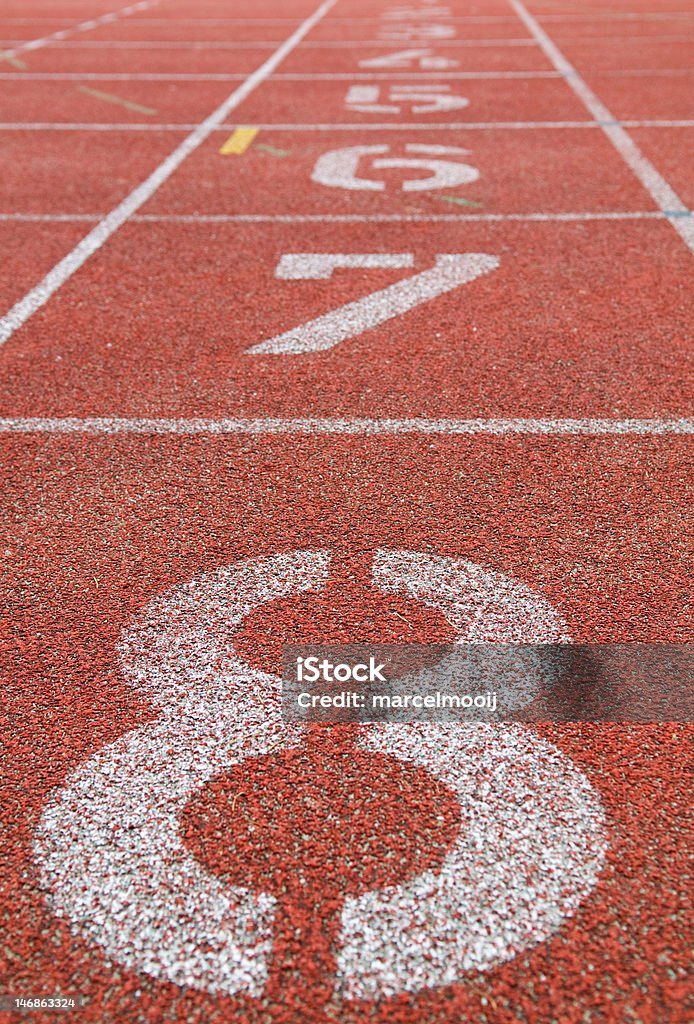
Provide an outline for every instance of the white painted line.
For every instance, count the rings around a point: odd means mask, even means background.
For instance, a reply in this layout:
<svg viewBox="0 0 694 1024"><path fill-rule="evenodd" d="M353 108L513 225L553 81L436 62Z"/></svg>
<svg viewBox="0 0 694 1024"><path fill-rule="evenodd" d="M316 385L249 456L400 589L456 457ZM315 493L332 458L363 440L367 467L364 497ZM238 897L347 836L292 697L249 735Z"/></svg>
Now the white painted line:
<svg viewBox="0 0 694 1024"><path fill-rule="evenodd" d="M689 210L669 184L643 154L624 128L618 124L610 111L599 99L546 33L520 0L508 0L511 5L558 72L564 75L568 84L592 116L601 123L601 128L627 165L663 212L668 214L671 223L689 249L694 254L694 220L688 216Z"/></svg>
<svg viewBox="0 0 694 1024"><path fill-rule="evenodd" d="M404 80L409 81L439 79L467 80L486 79L558 79L562 77L557 71L531 71L447 72L388 73L283 73L270 76L272 81L307 81ZM247 75L236 73L127 73L75 72L17 72L0 72L0 80L45 81L120 80L145 81L225 81L244 80Z"/></svg>
<svg viewBox="0 0 694 1024"><path fill-rule="evenodd" d="M296 19L268 17L250 18L202 18L176 17L176 25L243 25L259 25L264 26L296 24ZM510 15L500 16L468 16L446 17L446 22L457 23L502 23L516 26L516 20ZM373 17L354 17L333 15L330 19L330 26L336 22L372 24L377 20ZM46 21L56 22L56 18L37 17L27 18L0 17L0 22L8 24L22 24ZM170 18L139 18L137 24L146 25L164 25L168 26L172 23Z"/></svg>
<svg viewBox="0 0 694 1024"><path fill-rule="evenodd" d="M0 213L0 222L17 223L54 223L87 222L92 223L101 221L104 215L98 214L47 214L25 213Z"/></svg>
<svg viewBox="0 0 694 1024"><path fill-rule="evenodd" d="M280 73L269 76L269 81L376 81L477 80L556 80L567 77L557 71L518 70L514 71L451 71L372 73L361 72L349 73ZM246 75L239 73L181 73L63 72L16 72L0 72L0 80L16 81L86 81L90 80L111 81L191 81L195 82L244 80ZM634 77L641 78L694 76L694 69L682 68L602 70L593 73L594 78Z"/></svg>
<svg viewBox="0 0 694 1024"><path fill-rule="evenodd" d="M313 80L345 81L366 80L400 80L439 79L464 80L491 79L555 79L567 77L559 71L514 70L512 71L455 71L399 72L371 73L367 72L349 73L283 73L272 76L273 81L282 80L308 81ZM690 76L694 74L694 68L640 68L617 70L601 70L594 73L595 77L671 77ZM22 77L22 73L17 72L6 75L13 78Z"/></svg>
<svg viewBox="0 0 694 1024"><path fill-rule="evenodd" d="M0 418L0 433L116 435L228 435L303 434L336 435L394 435L409 434L510 436L515 435L577 436L652 435L689 435L694 433L694 418L625 419L619 420L599 418L577 419L370 419L366 418L336 419L301 418L185 419L102 417L32 418Z"/></svg>
<svg viewBox="0 0 694 1024"><path fill-rule="evenodd" d="M276 25L296 25L296 19L267 17L251 18L200 18L176 17L176 25L222 25L257 25L266 27ZM500 16L470 16L446 17L446 22L455 23L502 23L517 27L517 21L510 15ZM55 22L58 18L32 17L0 17L0 22L4 24L31 24L43 21ZM378 20L374 17L354 17L333 15L330 19L330 26L336 22L344 22L348 24L361 23L372 25ZM171 18L145 18L138 19L138 25L171 25Z"/></svg>
<svg viewBox="0 0 694 1024"><path fill-rule="evenodd" d="M57 42L52 45L52 50L69 50L73 51L90 50L187 50L232 50L244 48L266 48L274 49L277 44L277 40L247 41L214 41L200 40L196 41L172 40L89 40L80 39L73 41ZM0 40L0 45L20 45L24 40Z"/></svg>
<svg viewBox="0 0 694 1024"><path fill-rule="evenodd" d="M134 190L82 239L74 249L64 258L0 320L0 345L5 342L138 210L177 169L190 154L195 151L241 102L245 100L275 69L334 5L337 0L325 0L268 59L228 96L226 100L180 143L174 151Z"/></svg>
<svg viewBox="0 0 694 1024"><path fill-rule="evenodd" d="M45 36L24 42L7 52L10 56L15 56L44 47L65 39L78 33L92 30L103 24L109 23L154 6L160 0L140 0L140 2L80 23L68 28L57 31Z"/></svg>
<svg viewBox="0 0 694 1024"><path fill-rule="evenodd" d="M573 44L596 43L607 43L614 48L616 42L621 47L625 44L638 44L642 46L654 43L672 42L690 44L694 41L694 36L683 33L678 35L664 34L633 35L627 36L621 31L618 36L614 35L610 36L600 35L564 36L555 38L556 42Z"/></svg>
<svg viewBox="0 0 694 1024"><path fill-rule="evenodd" d="M9 122L0 124L0 131L73 131L84 132L93 131L97 132L106 131L170 131L189 132L195 129L196 124L174 123L170 124L144 123L128 123L122 124L117 122L99 123L84 123L26 122ZM219 130L229 130L225 127L220 126Z"/></svg>
<svg viewBox="0 0 694 1024"><path fill-rule="evenodd" d="M537 14L538 19L545 22L573 23L577 21L620 20L634 21L651 20L690 20L694 18L694 14L686 11L654 12L626 12L594 10L582 13L577 11L569 14Z"/></svg>
<svg viewBox="0 0 694 1024"><path fill-rule="evenodd" d="M524 38L490 39L445 39L436 41L436 48L442 50L449 47L462 48L533 47L538 46L533 38ZM371 40L348 40L340 41L318 40L303 44L302 49L311 48L317 49L330 48L354 48L352 47L387 49L399 46L400 41Z"/></svg>
<svg viewBox="0 0 694 1024"><path fill-rule="evenodd" d="M401 215L397 214L367 215L354 214L338 215L316 214L168 214L134 215L129 218L131 223L210 224L239 223L436 223L477 221L484 222L565 222L598 221L667 220L670 215L659 211L600 211L594 212L525 213L487 214L480 213ZM32 223L53 222L100 222L103 218L103 214L67 214L13 213L0 213L0 222ZM694 212L687 215L694 218Z"/></svg>
<svg viewBox="0 0 694 1024"><path fill-rule="evenodd" d="M226 50L268 48L274 48L278 41L266 40L221 41L211 40L92 40L80 40L75 42L57 43L55 48L70 49L105 49L144 50L149 49L174 50L178 49L193 50ZM536 47L537 43L533 38L445 40L437 44L437 48L456 47ZM350 49L356 47L374 47L386 50L390 44L377 40L321 40L302 43L299 49Z"/></svg>
<svg viewBox="0 0 694 1024"><path fill-rule="evenodd" d="M581 121L510 121L488 122L387 122L363 124L355 122L315 123L255 122L253 126L261 130L288 131L362 131L407 130L428 131L495 130L530 130L593 129L603 127L600 121L585 120ZM36 131L121 132L140 131L159 132L168 131L188 132L194 130L197 125L186 123L128 123L110 122L106 123L14 122L0 123L0 131ZM682 120L645 119L641 120L625 120L613 122L627 128L694 128L694 119ZM226 132L240 126L233 122L216 127L215 131Z"/></svg>
<svg viewBox="0 0 694 1024"><path fill-rule="evenodd" d="M650 20L693 20L694 14L687 11L630 12L602 11L596 9L583 13L577 11L566 14L538 14L539 20L572 23L578 21L621 20L635 21ZM176 17L177 25L244 25L253 24L265 26L295 24L295 19L269 17L265 18L184 18ZM507 15L464 15L446 18L446 22L469 24L515 24L515 18ZM0 17L0 21L5 24L32 24L44 21L55 22L58 18L34 17ZM373 23L375 18L332 15L330 19L330 24L337 22L356 23ZM137 24L158 25L171 25L171 18L140 18Z"/></svg>
<svg viewBox="0 0 694 1024"><path fill-rule="evenodd" d="M263 130L309 131L380 130L508 130L542 130L596 128L603 127L603 122L587 120L583 121L510 121L488 122L389 122L364 124L348 122L301 124L287 123L256 123L256 127ZM694 127L694 119L684 120L654 120L628 120L611 122L625 127L640 128L650 127L683 128ZM113 124L114 128L123 128L123 125ZM148 124L141 127L158 127ZM6 127L0 123L0 130ZM234 125L224 126L224 130ZM62 125L55 125L59 130Z"/></svg>
<svg viewBox="0 0 694 1024"><path fill-rule="evenodd" d="M257 49L272 49L276 44L277 40L231 40L227 41L211 40L138 40L134 39L94 40L77 39L65 42L57 41L51 43L53 49L85 50L92 49L117 50L176 50L195 51ZM613 45L618 38L620 46L625 43L640 44L672 42L679 43L692 43L694 35L650 34L626 36L621 32L619 35L590 35L557 37L557 42L568 43L605 43ZM437 49L448 47L487 48L510 47L535 47L539 45L533 38L506 38L478 39L448 39L437 42ZM300 49L315 49L386 48L391 44L378 40L369 39L365 40L319 40L302 43ZM22 39L7 39L0 42L3 47L23 47L30 44Z"/></svg>
<svg viewBox="0 0 694 1024"><path fill-rule="evenodd" d="M609 212L583 212L487 214L470 213L466 214L416 215L273 215L240 214L236 215L142 215L132 220L143 222L168 222L172 223L211 222L221 223L229 221L254 223L273 222L300 223L320 222L345 223L454 222L470 221L493 222L517 221L546 222L619 220L666 219L670 215L657 211L633 211Z"/></svg>
<svg viewBox="0 0 694 1024"><path fill-rule="evenodd" d="M0 80L29 81L87 81L91 80L106 81L226 81L246 80L247 74L230 74L146 73L56 72L27 72L0 73Z"/></svg>
<svg viewBox="0 0 694 1024"><path fill-rule="evenodd" d="M694 66L689 68L639 68L633 69L595 70L592 74L593 78L632 77L642 78L657 77L679 77L684 76L691 77L694 73Z"/></svg>

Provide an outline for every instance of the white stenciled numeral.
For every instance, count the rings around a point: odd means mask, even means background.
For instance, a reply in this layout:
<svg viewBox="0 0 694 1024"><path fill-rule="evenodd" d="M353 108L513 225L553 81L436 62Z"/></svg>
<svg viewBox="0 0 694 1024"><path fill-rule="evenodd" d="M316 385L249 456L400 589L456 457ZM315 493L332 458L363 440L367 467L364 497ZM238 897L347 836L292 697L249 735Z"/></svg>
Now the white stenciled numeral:
<svg viewBox="0 0 694 1024"><path fill-rule="evenodd" d="M405 6L384 11L382 17L384 21L397 21L404 18L415 19L434 17L449 17L452 13L448 7L430 5L423 8L409 7Z"/></svg>
<svg viewBox="0 0 694 1024"><path fill-rule="evenodd" d="M181 821L188 803L206 786L236 766L310 741L304 728L281 720L281 679L245 664L234 646L236 632L253 609L279 598L324 590L331 574L331 552L308 550L252 558L202 574L151 600L125 630L118 645L124 677L158 707L158 716L90 755L51 796L38 825L35 847L41 882L52 908L84 940L97 944L108 959L159 980L212 993L264 995L272 964L279 895L226 882L199 863L184 842ZM471 971L486 971L549 938L593 890L604 859L607 841L603 809L587 779L565 755L521 725L437 724L424 721L406 726L391 724L361 726L358 741L362 750L415 765L452 792L460 806L461 826L439 869L412 875L402 883L347 896L341 914L335 983L336 995L350 999L376 999L455 983ZM450 623L456 643L551 643L569 640L565 623L546 598L518 579L469 561L410 551L379 550L372 565L372 581L382 592L405 594L439 610ZM231 816L227 838L233 847L237 825ZM520 697L522 707L536 692L531 684Z"/></svg>
<svg viewBox="0 0 694 1024"><path fill-rule="evenodd" d="M362 113L400 113L405 106L409 106L414 114L423 114L447 112L467 107L470 101L466 98L452 94L450 85L433 83L398 84L388 87L388 102L380 102L381 91L386 92L376 85L354 85L349 88L345 102L347 109Z"/></svg>
<svg viewBox="0 0 694 1024"><path fill-rule="evenodd" d="M299 253L297 254L286 254L281 257L275 272L276 278L288 280L295 279L329 279L335 269L406 269L414 266L414 255L407 253L386 254L382 253L356 254L330 253Z"/></svg>
<svg viewBox="0 0 694 1024"><path fill-rule="evenodd" d="M427 191L444 188L453 188L476 181L480 175L478 169L460 160L470 152L462 148L429 144L408 143L405 147L405 155L391 155L391 147L387 145L368 145L347 147L322 154L317 161L312 172L312 181L324 186L344 189L382 192L387 190L385 180L367 175L376 171L389 170L401 170L419 172L416 176L404 181L400 187L403 192ZM421 172L428 172L423 177Z"/></svg>
<svg viewBox="0 0 694 1024"><path fill-rule="evenodd" d="M414 48L402 50L372 58L362 59L358 66L369 69L400 69L411 70L416 69L441 71L459 66L459 61L455 59L436 55L431 48Z"/></svg>
<svg viewBox="0 0 694 1024"><path fill-rule="evenodd" d="M398 25L393 24L392 26L385 26L380 30L379 37L385 40L397 42L428 40L443 40L455 37L455 28L448 26L435 24L429 25L424 24Z"/></svg>
<svg viewBox="0 0 694 1024"><path fill-rule="evenodd" d="M500 262L498 257L484 253L438 254L434 266L283 333L253 346L247 350L249 354L291 355L323 351L360 334L477 278L495 269ZM414 254L398 254L289 254L282 257L276 271L276 277L284 279L326 279L338 268L363 269L393 269L414 267Z"/></svg>

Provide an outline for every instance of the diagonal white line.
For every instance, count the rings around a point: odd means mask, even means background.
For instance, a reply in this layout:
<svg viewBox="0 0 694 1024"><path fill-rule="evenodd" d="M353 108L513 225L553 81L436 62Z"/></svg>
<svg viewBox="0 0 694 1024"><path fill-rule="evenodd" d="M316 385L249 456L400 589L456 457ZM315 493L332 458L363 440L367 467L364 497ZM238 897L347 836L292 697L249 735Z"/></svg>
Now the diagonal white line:
<svg viewBox="0 0 694 1024"><path fill-rule="evenodd" d="M569 85L596 121L601 122L600 127L627 165L650 195L662 212L667 214L670 222L690 250L694 254L694 221L689 215L690 211L669 184L643 154L628 133L609 110L598 98L578 72L558 48L520 0L508 0L510 4L557 71L563 75Z"/></svg>
<svg viewBox="0 0 694 1024"><path fill-rule="evenodd" d="M0 433L116 435L121 434L152 435L221 435L308 434L375 435L423 434L508 436L513 435L577 436L652 435L688 435L694 433L694 420L685 418L629 419L620 420L597 418L573 419L451 419L289 418L242 418L204 419L96 417L38 418L0 418Z"/></svg>
<svg viewBox="0 0 694 1024"><path fill-rule="evenodd" d="M32 51L65 39L82 32L89 31L103 24L113 22L119 19L149 8L157 4L160 0L143 0L137 3L89 20L77 24L69 28L63 29L42 37L24 42L10 50L4 51L6 55L15 56L20 53Z"/></svg>
<svg viewBox="0 0 694 1024"><path fill-rule="evenodd" d="M187 157L203 143L239 104L249 96L258 85L264 81L334 5L337 0L325 0L315 12L305 20L287 40L254 72L205 120L188 135L151 175L133 191L86 235L70 253L64 258L0 320L0 344L4 343L129 219L160 187L177 169Z"/></svg>

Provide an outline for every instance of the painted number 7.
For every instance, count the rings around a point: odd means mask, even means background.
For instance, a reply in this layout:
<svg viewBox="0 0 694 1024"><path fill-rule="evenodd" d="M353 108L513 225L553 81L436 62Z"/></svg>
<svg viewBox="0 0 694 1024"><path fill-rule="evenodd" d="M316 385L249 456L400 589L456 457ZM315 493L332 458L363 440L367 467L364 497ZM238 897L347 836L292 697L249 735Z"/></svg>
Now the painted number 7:
<svg viewBox="0 0 694 1024"><path fill-rule="evenodd" d="M327 350L366 331L496 269L500 261L498 257L483 253L448 253L437 255L433 267L415 274L253 346L247 350L248 354L292 355ZM287 280L328 280L336 269L410 269L416 264L412 253L378 254L293 253L281 256L275 272L277 278Z"/></svg>

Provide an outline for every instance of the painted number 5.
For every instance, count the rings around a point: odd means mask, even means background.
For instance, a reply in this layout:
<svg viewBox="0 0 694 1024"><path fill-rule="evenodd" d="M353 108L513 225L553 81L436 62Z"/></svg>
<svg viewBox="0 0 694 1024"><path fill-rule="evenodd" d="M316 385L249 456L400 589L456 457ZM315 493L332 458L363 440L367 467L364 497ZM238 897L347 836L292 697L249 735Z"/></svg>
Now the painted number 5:
<svg viewBox="0 0 694 1024"><path fill-rule="evenodd" d="M253 346L247 350L248 354L292 355L327 350L362 333L498 268L499 257L483 253L448 253L437 255L433 267L415 274ZM377 253L363 254L294 253L281 256L274 275L281 279L329 279L335 269L408 269L415 267L415 256L410 253L381 254Z"/></svg>

